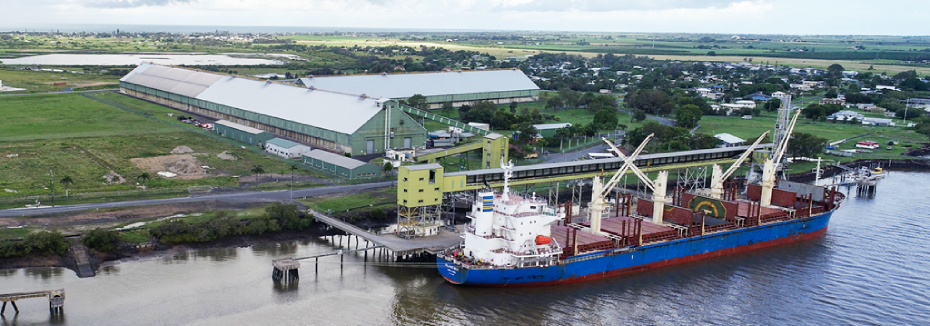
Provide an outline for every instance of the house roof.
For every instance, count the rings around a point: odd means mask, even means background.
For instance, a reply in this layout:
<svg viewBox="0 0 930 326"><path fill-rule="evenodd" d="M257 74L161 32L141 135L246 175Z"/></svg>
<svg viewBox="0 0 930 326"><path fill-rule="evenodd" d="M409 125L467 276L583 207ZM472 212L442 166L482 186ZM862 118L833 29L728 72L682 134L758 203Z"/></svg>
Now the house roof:
<svg viewBox="0 0 930 326"><path fill-rule="evenodd" d="M336 154L322 150L317 149L311 151L303 156L312 158L316 159L350 169L352 169L368 164L364 162L341 155Z"/></svg>
<svg viewBox="0 0 930 326"><path fill-rule="evenodd" d="M232 128L248 133L255 134L268 133L266 131L251 127L225 120L218 120L214 123L218 125L223 125Z"/></svg>
<svg viewBox="0 0 930 326"><path fill-rule="evenodd" d="M715 138L719 139L724 142L730 144L744 143L746 140L740 138L728 133L722 133L714 136Z"/></svg>
<svg viewBox="0 0 930 326"><path fill-rule="evenodd" d="M557 129L570 126L573 125L570 123L556 123L552 124L538 124L532 125L538 130Z"/></svg>
<svg viewBox="0 0 930 326"><path fill-rule="evenodd" d="M267 141L266 140L266 145L275 145L275 146L283 148L288 149L299 146L307 146L292 141L280 138L273 138Z"/></svg>
<svg viewBox="0 0 930 326"><path fill-rule="evenodd" d="M416 94L427 96L458 94L528 90L539 90L538 86L520 70L482 70L484 71L422 73L317 77L301 78L300 81L306 86L320 89L370 95L391 98L407 98Z"/></svg>

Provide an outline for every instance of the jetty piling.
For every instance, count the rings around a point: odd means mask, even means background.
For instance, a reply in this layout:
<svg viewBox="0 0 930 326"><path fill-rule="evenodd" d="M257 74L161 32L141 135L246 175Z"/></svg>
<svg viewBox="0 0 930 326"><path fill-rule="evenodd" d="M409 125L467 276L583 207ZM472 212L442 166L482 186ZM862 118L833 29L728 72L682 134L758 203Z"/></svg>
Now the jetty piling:
<svg viewBox="0 0 930 326"><path fill-rule="evenodd" d="M40 291L30 292L24 292L4 294L0 294L0 301L2 301L2 307L0 307L0 316L4 315L7 303L11 304L16 314L20 312L16 303L17 300L32 298L48 297L49 301L49 310L52 315L58 315L63 314L63 304L65 297L65 293L63 289L59 289L57 290Z"/></svg>

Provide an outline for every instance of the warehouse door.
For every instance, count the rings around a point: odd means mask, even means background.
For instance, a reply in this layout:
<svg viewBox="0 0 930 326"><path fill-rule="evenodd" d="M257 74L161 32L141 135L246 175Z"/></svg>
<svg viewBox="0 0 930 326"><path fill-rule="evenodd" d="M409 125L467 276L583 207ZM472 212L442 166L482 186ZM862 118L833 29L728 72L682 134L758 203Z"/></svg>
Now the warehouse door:
<svg viewBox="0 0 930 326"><path fill-rule="evenodd" d="M374 140L368 140L367 143L367 150L366 154L370 154L374 152Z"/></svg>
<svg viewBox="0 0 930 326"><path fill-rule="evenodd" d="M403 147L408 149L411 148L411 144L412 140L410 137L405 137L404 139L404 143Z"/></svg>

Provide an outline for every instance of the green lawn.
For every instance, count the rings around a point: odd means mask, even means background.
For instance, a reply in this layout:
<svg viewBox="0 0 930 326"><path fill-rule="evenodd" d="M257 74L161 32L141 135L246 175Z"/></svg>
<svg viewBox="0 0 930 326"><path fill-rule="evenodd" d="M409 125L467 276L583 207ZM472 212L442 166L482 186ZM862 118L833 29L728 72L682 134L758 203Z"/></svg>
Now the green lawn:
<svg viewBox="0 0 930 326"><path fill-rule="evenodd" d="M109 87L118 87L118 80L122 76L93 74L76 74L68 72L54 72L23 70L8 68L0 68L0 78L3 82L4 86L27 89L25 91L9 92L2 93L4 94L47 92L54 92L67 88L84 87L96 84L105 84ZM53 85L56 83L65 83L61 85ZM80 68L66 70L80 70Z"/></svg>
<svg viewBox="0 0 930 326"><path fill-rule="evenodd" d="M0 116L4 117L0 122L0 142L24 141L28 140L77 138L162 133L176 131L176 129L155 121L85 97L78 94L52 94L48 95L32 95L0 97Z"/></svg>
<svg viewBox="0 0 930 326"><path fill-rule="evenodd" d="M299 201L320 212L339 212L356 209L381 208L388 208L396 206L397 198L397 188L391 188L371 191L363 193L338 197L324 198L310 198Z"/></svg>

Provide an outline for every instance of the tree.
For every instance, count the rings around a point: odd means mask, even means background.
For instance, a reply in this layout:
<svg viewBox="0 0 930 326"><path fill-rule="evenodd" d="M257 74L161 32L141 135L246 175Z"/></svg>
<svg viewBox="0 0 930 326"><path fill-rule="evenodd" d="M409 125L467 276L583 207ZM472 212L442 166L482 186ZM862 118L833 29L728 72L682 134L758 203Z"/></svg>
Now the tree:
<svg viewBox="0 0 930 326"><path fill-rule="evenodd" d="M451 115L455 108L454 107L452 103L453 102L444 102L441 110L443 114L447 116L447 117Z"/></svg>
<svg viewBox="0 0 930 326"><path fill-rule="evenodd" d="M261 174L265 173L265 171L261 165L253 165L251 172L254 174Z"/></svg>
<svg viewBox="0 0 930 326"><path fill-rule="evenodd" d="M675 106L675 104L669 96L664 92L660 90L650 89L645 90L641 89L629 96L626 100L630 107L648 112L657 115L664 115L672 113Z"/></svg>
<svg viewBox="0 0 930 326"><path fill-rule="evenodd" d="M66 188L66 198L69 194L69 187L73 184L73 180L70 176L66 175L59 181L60 184Z"/></svg>
<svg viewBox="0 0 930 326"><path fill-rule="evenodd" d="M838 78L842 76L842 73L845 69L842 65L834 63L829 66L827 70L830 76L834 78Z"/></svg>
<svg viewBox="0 0 930 326"><path fill-rule="evenodd" d="M558 90L559 97L563 100L565 105L572 107L577 106L579 101L580 97L579 93L566 87L563 87Z"/></svg>
<svg viewBox="0 0 930 326"><path fill-rule="evenodd" d="M424 110L428 108L428 104L427 99L426 97L420 94L415 94L406 100L407 105L417 109Z"/></svg>
<svg viewBox="0 0 930 326"><path fill-rule="evenodd" d="M646 119L647 117L645 111L641 110L635 110L632 115L632 117L635 121L640 122Z"/></svg>
<svg viewBox="0 0 930 326"><path fill-rule="evenodd" d="M812 134L795 132L792 139L789 141L788 148L788 153L796 157L810 157L817 153L819 153L826 143L827 139L816 136Z"/></svg>
<svg viewBox="0 0 930 326"><path fill-rule="evenodd" d="M513 114L516 114L518 105L517 102L511 102L509 105L510 112Z"/></svg>
<svg viewBox="0 0 930 326"><path fill-rule="evenodd" d="M383 172L386 174L391 173L389 172L393 171L394 166L393 165L391 162L385 161L382 168Z"/></svg>
<svg viewBox="0 0 930 326"><path fill-rule="evenodd" d="M546 102L546 107L554 110L558 110L564 107L565 103L563 99L560 97L551 97L553 98L549 98Z"/></svg>
<svg viewBox="0 0 930 326"><path fill-rule="evenodd" d="M824 95L824 98L837 98L838 95L836 90L834 89L830 89L826 91Z"/></svg>
<svg viewBox="0 0 930 326"><path fill-rule="evenodd" d="M148 172L144 172L137 176L137 179L141 180L143 184L143 192L146 188L147 180L148 182L151 178L151 176Z"/></svg>
<svg viewBox="0 0 930 326"><path fill-rule="evenodd" d="M714 51L710 51L705 55L710 56L716 56L716 52Z"/></svg>
<svg viewBox="0 0 930 326"><path fill-rule="evenodd" d="M696 127L702 116L702 110L698 106L691 104L680 106L676 111L676 116L677 126L690 129Z"/></svg>
<svg viewBox="0 0 930 326"><path fill-rule="evenodd" d="M597 130L611 130L615 129L618 123L617 111L612 108L606 107L596 112L592 122L595 126Z"/></svg>
<svg viewBox="0 0 930 326"><path fill-rule="evenodd" d="M773 112L779 109L781 105L781 100L777 98L771 98L770 100L766 102L763 106L764 109L769 112Z"/></svg>

